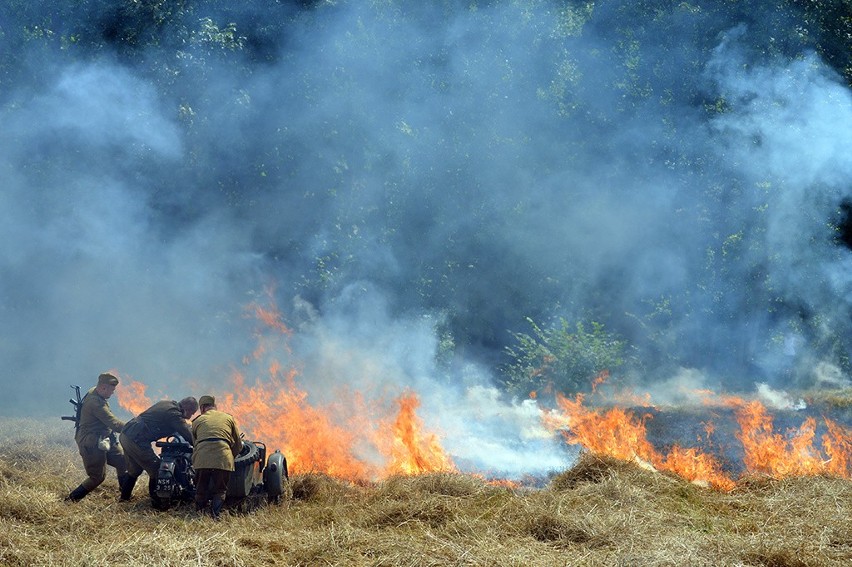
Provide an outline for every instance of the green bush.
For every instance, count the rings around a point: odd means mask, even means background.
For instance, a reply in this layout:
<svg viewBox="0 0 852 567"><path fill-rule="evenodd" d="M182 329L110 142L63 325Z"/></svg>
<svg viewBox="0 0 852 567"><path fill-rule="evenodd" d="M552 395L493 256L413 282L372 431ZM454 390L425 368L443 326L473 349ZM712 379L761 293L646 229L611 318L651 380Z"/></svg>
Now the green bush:
<svg viewBox="0 0 852 567"><path fill-rule="evenodd" d="M505 367L509 389L518 395L525 396L534 391L553 391L565 394L571 394L589 389L597 375L605 371L612 372L624 364L626 342L605 331L603 324L591 322L588 329L581 321L572 328L569 322L560 317L559 324L544 330L528 317L533 330L532 334L512 333L518 345L506 349L513 361Z"/></svg>

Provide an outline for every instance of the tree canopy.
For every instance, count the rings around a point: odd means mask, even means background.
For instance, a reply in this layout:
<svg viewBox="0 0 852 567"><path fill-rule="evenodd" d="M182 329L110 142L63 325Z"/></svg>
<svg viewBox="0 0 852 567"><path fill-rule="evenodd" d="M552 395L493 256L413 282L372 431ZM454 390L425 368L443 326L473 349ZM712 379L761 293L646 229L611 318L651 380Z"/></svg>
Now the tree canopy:
<svg viewBox="0 0 852 567"><path fill-rule="evenodd" d="M177 258L203 240L210 258L234 257L227 266L205 264L221 286L244 294L273 279L281 296L298 297L325 313L341 307L356 291L376 287L393 315L436 314L438 333L458 356L472 356L496 368L525 368L555 345L582 344L582 351L556 356L579 369L562 371L566 387L579 388L582 376L622 366L625 347L643 368L699 367L733 380L795 375L810 381L815 362L827 361L848 374L852 341L848 279L851 176L844 134L830 134L830 124L847 126L852 70L852 6L847 0L699 1L384 1L380 2L167 0L9 0L0 7L0 119L6 125L1 166L13 185L6 198L21 204L17 219L55 218L53 234L75 234L57 211L88 204L91 187L108 187L127 207L93 214L120 215L140 236L125 235L137 257ZM18 313L30 291L46 284L40 274L77 272L57 255L8 282L5 313ZM18 265L11 250L3 256L6 269Z"/></svg>

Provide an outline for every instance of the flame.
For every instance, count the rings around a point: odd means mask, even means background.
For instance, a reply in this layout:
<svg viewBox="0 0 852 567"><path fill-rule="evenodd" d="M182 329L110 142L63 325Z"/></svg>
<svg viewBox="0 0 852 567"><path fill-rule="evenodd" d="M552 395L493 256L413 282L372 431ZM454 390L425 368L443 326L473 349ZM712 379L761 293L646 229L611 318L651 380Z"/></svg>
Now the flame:
<svg viewBox="0 0 852 567"><path fill-rule="evenodd" d="M272 353L292 354L286 341L292 334L271 299L268 306L251 305L247 310L264 328L257 331L258 347L243 361L247 371L233 370L227 394L219 396L218 408L233 414L248 439L261 441L270 451L279 449L285 454L291 474L316 472L355 482L370 482L392 475L412 475L433 472L459 472L435 433L428 431L417 414L421 399L412 390L390 397L390 401L369 398L366 393L339 388L325 405L312 398L300 383L303 379L297 368L284 366ZM646 425L653 415L634 411L621 406L652 407L650 395L640 396L628 392L608 391L608 408L588 408L583 393L571 398L551 391L552 384L546 384L541 390L530 393L530 398L542 403L554 393L556 408L541 411L545 426L560 433L567 443L581 446L588 451L638 463L662 471L672 472L690 481L730 491L736 485L713 454L706 452L717 425L703 421L704 435L699 435L699 447L674 446L664 454L648 440ZM743 470L777 477L823 474L852 478L852 432L825 418L825 433L817 440L817 420L809 416L800 427L782 434L774 430L772 417L762 403L706 390L696 392L705 405L732 409L740 431L735 435L743 447ZM124 379L116 394L119 405L135 415L151 406L144 383ZM599 396L609 374L603 371L593 381L591 394ZM253 379L246 378L249 370L265 363L265 368Z"/></svg>
<svg viewBox="0 0 852 567"><path fill-rule="evenodd" d="M607 370L603 370L597 374L597 375L593 380L591 384L591 389L593 393L597 391L598 386L604 384L608 380L610 376L610 372Z"/></svg>
<svg viewBox="0 0 852 567"><path fill-rule="evenodd" d="M310 402L307 394L298 384L299 372L292 368L285 370L278 360L271 359L268 377L247 389L241 376L235 376L235 393L229 400L235 415L247 430L281 447L285 452L294 472L322 472L332 476L355 481L373 480L395 474L417 474L426 472L455 471L455 467L441 446L438 436L425 430L416 412L420 402L414 391L402 394L393 405L385 406L381 400L368 400L363 393L340 388L334 402L324 406ZM251 309L260 321L277 332L279 338L286 339L292 334L283 322L275 304L270 301L268 309L255 306ZM275 346L289 354L289 348L280 342ZM263 353L256 350L255 357Z"/></svg>
<svg viewBox="0 0 852 567"><path fill-rule="evenodd" d="M745 404L737 410L737 419L742 429L737 437L742 443L745 451L744 460L748 470L776 477L801 476L825 474L849 478L852 474L850 467L850 455L852 455L852 434L834 422L825 420L828 431L822 438L822 445L825 455L813 444L816 437L816 418L807 417L799 428L787 432L786 436L776 433L773 428L773 419L762 404L756 400Z"/></svg>
<svg viewBox="0 0 852 567"><path fill-rule="evenodd" d="M611 405L615 405L628 407L632 406L641 407L654 407L650 393L638 393L626 388L607 388L607 394L602 393L603 386L608 386L607 382L610 378L610 372L607 370L601 370L591 382L591 393L606 398Z"/></svg>
<svg viewBox="0 0 852 567"><path fill-rule="evenodd" d="M147 385L141 382L126 378L121 381L120 386L116 388L115 393L119 406L135 416L142 412L152 405L152 401L146 396Z"/></svg>
<svg viewBox="0 0 852 567"><path fill-rule="evenodd" d="M274 291L273 287L267 287L264 291L265 300L268 306L264 306L254 301L245 308L246 316L252 316L263 324L262 328L257 330L254 335L257 341L257 346L250 356L243 359L244 364L248 364L253 360L259 360L270 350L274 350L275 347L282 347L289 353L289 345L278 340L280 336L287 337L292 336L292 331L286 325L274 299ZM272 337L268 337L266 332L271 329L275 333Z"/></svg>
<svg viewBox="0 0 852 567"><path fill-rule="evenodd" d="M232 414L246 438L263 443L269 451L280 449L287 459L289 472L293 474L316 472L355 482L374 481L389 475L456 471L456 467L441 446L439 436L427 431L417 414L420 401L415 392L406 392L391 404L385 404L380 400L367 400L363 394L340 389L334 402L323 405L311 401L308 394L298 383L300 376L297 369L284 367L271 353L277 352L290 353L286 340L291 334L271 299L266 307L253 304L245 310L260 322L263 328L256 331L259 346L242 362L247 366L266 361L265 373L251 381L242 372L234 370L230 377L229 393L218 397L217 408ZM117 390L120 406L136 416L150 406L152 401L145 395L147 387L142 381L122 380L123 388Z"/></svg>
<svg viewBox="0 0 852 567"><path fill-rule="evenodd" d="M627 410L616 407L606 410L594 410L586 408L583 403L585 396L579 393L574 400L557 393L557 403L564 413L560 416L545 414L546 424L555 429L563 425L567 426L567 430L562 430L563 435L568 443L581 445L593 453L608 455L623 460L632 460L637 457L644 460L653 462L656 451L646 438L644 419L637 419Z"/></svg>
<svg viewBox="0 0 852 567"><path fill-rule="evenodd" d="M484 479L487 484L491 486L504 488L514 490L521 488L521 483L519 482L508 479L486 479L480 475L473 475Z"/></svg>
<svg viewBox="0 0 852 567"><path fill-rule="evenodd" d="M696 448L682 448L676 444L666 456L660 468L674 473L694 483L705 484L727 491L734 488L735 482L722 471L719 462L711 455L703 452Z"/></svg>
<svg viewBox="0 0 852 567"><path fill-rule="evenodd" d="M296 385L297 372L293 369L283 370L279 364L272 364L269 377L250 385L241 373L235 371L231 378L231 392L217 400L218 409L231 413L248 439L260 441L270 450L280 449L287 459L290 474L320 473L354 482L374 481L392 475L411 475L429 472L457 472L456 467L441 446L438 435L426 431L416 412L420 402L416 394L409 392L396 399L397 412L375 415L382 410L379 404L367 404L359 394L347 395L348 407L342 408L338 402L324 407L310 404L307 393ZM134 381L120 404L136 415L149 407L151 402L143 395L147 385Z"/></svg>
<svg viewBox="0 0 852 567"><path fill-rule="evenodd" d="M667 455L663 455L654 448L647 438L646 422L651 416L647 414L637 418L631 411L617 407L604 410L591 409L584 406L584 395L578 394L574 400L557 394L557 403L562 413L545 413L545 424L552 429L560 429L567 443L581 445L592 453L610 456L618 459L650 464L654 469L669 471L693 482L704 483L728 491L735 483L723 473L720 465L714 457L697 449L674 446Z"/></svg>
<svg viewBox="0 0 852 567"><path fill-rule="evenodd" d="M578 394L573 400L557 394L558 409L544 413L545 426L560 431L567 443L580 445L590 452L652 465L657 470L669 471L693 482L706 484L724 490L731 490L736 482L725 473L716 457L696 447L686 448L676 445L664 456L647 439L646 425L649 415L638 417L631 411L618 407L607 409L594 409L584 406L584 395ZM801 426L782 435L774 430L772 417L762 403L724 394L711 398L709 392L700 392L705 404L733 407L740 430L736 435L744 450L743 462L746 473L767 475L775 478L824 474L852 479L852 432L833 421L825 419L827 431L821 438L821 451L816 442L817 420L812 417L805 418ZM716 431L714 423L706 422L702 425L708 438Z"/></svg>
<svg viewBox="0 0 852 567"><path fill-rule="evenodd" d="M385 404L380 400L368 400L363 393L340 388L336 393L335 401L324 405L311 400L307 392L299 385L300 375L296 368L287 368L269 353L280 352L291 354L286 342L291 333L271 301L267 307L252 305L248 309L263 326L274 331L272 338L261 331L257 333L260 345L245 364L267 359L266 374L250 382L240 371L233 371L229 392L217 404L219 408L232 414L248 438L261 440L271 450L280 449L286 456L291 474L318 472L355 482L371 481L393 474L417 474L426 472L455 471L455 466L442 448L437 434L426 432L416 412L420 402L416 394L410 391L402 395L392 404Z"/></svg>
<svg viewBox="0 0 852 567"><path fill-rule="evenodd" d="M281 334L286 335L291 335L292 331L285 325L281 319L281 316L274 304L269 309L256 304L251 304L250 309L256 318L265 323L267 327L275 330Z"/></svg>
<svg viewBox="0 0 852 567"><path fill-rule="evenodd" d="M284 372L277 366L272 366L270 377L264 381L257 380L254 385L247 384L242 374L235 373L232 378L232 393L225 396L218 406L233 415L242 430L251 438L260 440L271 449L279 449L285 454L291 473L321 472L336 477L355 480L367 479L375 475L377 469L356 456L353 451L356 444L358 432L362 430L356 423L346 424L336 423L329 408L314 407L309 403L307 394L296 386L296 371L291 369Z"/></svg>
<svg viewBox="0 0 852 567"><path fill-rule="evenodd" d="M419 405L419 400L414 393L409 392L398 399L399 411L393 424L391 460L386 470L386 474L395 474L412 475L435 471L450 472L456 472L455 466L441 447L437 436L432 433L424 433L422 424L415 411Z"/></svg>
<svg viewBox="0 0 852 567"><path fill-rule="evenodd" d="M824 451L829 457L825 463L826 473L836 476L847 478L852 478L852 431L846 430L835 422L826 418L825 423L828 431L822 438Z"/></svg>

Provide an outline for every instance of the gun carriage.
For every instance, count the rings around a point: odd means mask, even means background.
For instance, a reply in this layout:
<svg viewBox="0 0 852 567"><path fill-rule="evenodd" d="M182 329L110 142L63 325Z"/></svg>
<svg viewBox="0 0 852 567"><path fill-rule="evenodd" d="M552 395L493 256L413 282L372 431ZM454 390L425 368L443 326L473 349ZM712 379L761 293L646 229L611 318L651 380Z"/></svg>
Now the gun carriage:
<svg viewBox="0 0 852 567"><path fill-rule="evenodd" d="M251 511L267 503L277 504L289 498L290 491L287 461L283 454L277 450L268 455L266 445L259 441L244 441L242 451L235 458L235 469L230 478L227 491L225 506L238 511ZM167 509L173 504L193 502L196 489L196 475L191 463L192 444L177 434L154 444L161 449L161 462L158 472L156 493L159 501L158 508Z"/></svg>

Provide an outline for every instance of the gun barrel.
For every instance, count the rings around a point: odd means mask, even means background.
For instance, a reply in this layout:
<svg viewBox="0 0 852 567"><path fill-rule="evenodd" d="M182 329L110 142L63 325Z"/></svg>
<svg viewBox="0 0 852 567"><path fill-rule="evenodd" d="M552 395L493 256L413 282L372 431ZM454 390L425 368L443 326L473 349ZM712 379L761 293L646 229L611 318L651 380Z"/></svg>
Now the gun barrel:
<svg viewBox="0 0 852 567"><path fill-rule="evenodd" d="M69 416L62 416L61 419L64 420L75 421L76 423L77 419L75 417Z"/></svg>

